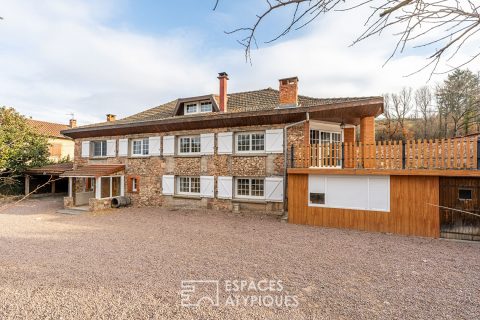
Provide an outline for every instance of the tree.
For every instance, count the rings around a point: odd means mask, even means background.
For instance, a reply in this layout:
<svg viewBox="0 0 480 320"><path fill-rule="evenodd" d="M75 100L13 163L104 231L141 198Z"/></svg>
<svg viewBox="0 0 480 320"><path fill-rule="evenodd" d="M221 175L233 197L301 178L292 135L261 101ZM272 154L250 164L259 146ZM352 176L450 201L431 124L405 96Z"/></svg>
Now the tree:
<svg viewBox="0 0 480 320"><path fill-rule="evenodd" d="M292 9L292 15L285 28L264 43L270 43L283 37L291 31L303 28L323 14L335 11L346 11L368 6L370 14L365 23L365 30L352 42L354 44L381 33L387 30L393 30L397 41L396 45L389 59L408 48L425 50L430 49L428 61L420 70L431 67L431 74L435 73L442 58L449 60L470 43L474 44L480 30L480 6L478 0L355 0L348 1L331 0L266 0L266 8L258 14L252 25L235 29L226 33L231 34L244 33L243 37L237 41L244 46L246 60L250 59L251 46L257 46L256 34L263 21L276 12L286 8ZM480 56L480 49L476 46L477 51L454 67L450 71L471 62ZM220 0L216 0L214 11L217 7Z"/></svg>
<svg viewBox="0 0 480 320"><path fill-rule="evenodd" d="M408 130L405 124L405 121L409 114L412 108L412 88L408 88L404 87L398 94L392 94L391 97L393 109L393 114L396 121L400 127L403 138L409 138Z"/></svg>
<svg viewBox="0 0 480 320"><path fill-rule="evenodd" d="M25 117L21 115L12 108L2 107L0 110L0 191L11 191L18 187L18 179L27 168L44 165L48 163L49 150L48 149L48 141L46 137L34 132L27 123Z"/></svg>
<svg viewBox="0 0 480 320"><path fill-rule="evenodd" d="M444 117L445 124L445 130L447 130L446 121L450 120L452 127L452 135L456 136L462 133L468 134L471 127L477 123L480 112L480 80L478 75L476 75L469 70L456 70L449 75L442 85L437 88L437 102L440 108L448 117Z"/></svg>
<svg viewBox="0 0 480 320"><path fill-rule="evenodd" d="M423 138L426 138L428 135L427 131L429 126L428 125L432 110L431 111L432 96L431 92L428 86L422 86L416 90L414 96L416 108L419 112L422 118L423 124Z"/></svg>

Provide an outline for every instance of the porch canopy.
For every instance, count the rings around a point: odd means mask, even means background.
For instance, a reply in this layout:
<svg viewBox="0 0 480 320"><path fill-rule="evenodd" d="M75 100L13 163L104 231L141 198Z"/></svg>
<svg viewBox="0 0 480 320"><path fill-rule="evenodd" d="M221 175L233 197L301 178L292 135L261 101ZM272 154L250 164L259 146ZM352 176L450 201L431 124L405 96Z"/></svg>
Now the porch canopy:
<svg viewBox="0 0 480 320"><path fill-rule="evenodd" d="M26 174L35 175L53 175L51 176L59 175L63 174L66 171L72 170L73 168L73 164L72 162L69 162L65 163L60 163L48 165L40 167L36 167L27 169L25 172Z"/></svg>
<svg viewBox="0 0 480 320"><path fill-rule="evenodd" d="M62 177L89 177L96 178L104 176L108 176L119 172L125 170L125 165L121 164L99 164L97 165L88 165L80 167L70 170L66 171L59 176Z"/></svg>

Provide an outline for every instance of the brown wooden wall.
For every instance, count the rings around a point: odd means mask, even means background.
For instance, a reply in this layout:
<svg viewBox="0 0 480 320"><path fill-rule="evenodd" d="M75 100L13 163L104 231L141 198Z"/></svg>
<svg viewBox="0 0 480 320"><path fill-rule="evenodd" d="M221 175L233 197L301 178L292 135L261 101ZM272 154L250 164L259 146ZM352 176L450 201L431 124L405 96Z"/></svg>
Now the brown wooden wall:
<svg viewBox="0 0 480 320"><path fill-rule="evenodd" d="M341 228L380 232L387 232L399 234L432 237L438 238L440 230L439 221L439 208L428 204L439 205L439 176L390 176L390 212L314 207L308 207L308 174L288 174L288 221L292 223L337 228Z"/></svg>

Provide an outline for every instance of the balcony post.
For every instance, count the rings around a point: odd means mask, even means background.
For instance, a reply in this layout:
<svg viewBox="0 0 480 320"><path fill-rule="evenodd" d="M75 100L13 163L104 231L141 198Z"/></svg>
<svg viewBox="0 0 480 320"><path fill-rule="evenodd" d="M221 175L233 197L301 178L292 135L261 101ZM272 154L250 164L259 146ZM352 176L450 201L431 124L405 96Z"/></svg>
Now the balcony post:
<svg viewBox="0 0 480 320"><path fill-rule="evenodd" d="M362 144L363 168L375 168L375 158L371 156L376 152L375 139L375 120L374 116L368 116L360 119L360 140ZM371 151L373 147L373 152Z"/></svg>
<svg viewBox="0 0 480 320"><path fill-rule="evenodd" d="M350 156L355 154L352 151L352 149L355 149L355 127L345 127L343 130L343 137L344 137L342 145L342 168L354 168L355 164L355 162L352 157ZM344 156L345 147L345 143L349 144L350 146L350 155Z"/></svg>
<svg viewBox="0 0 480 320"><path fill-rule="evenodd" d="M402 141L402 169L405 169L406 167L406 142L404 141Z"/></svg>

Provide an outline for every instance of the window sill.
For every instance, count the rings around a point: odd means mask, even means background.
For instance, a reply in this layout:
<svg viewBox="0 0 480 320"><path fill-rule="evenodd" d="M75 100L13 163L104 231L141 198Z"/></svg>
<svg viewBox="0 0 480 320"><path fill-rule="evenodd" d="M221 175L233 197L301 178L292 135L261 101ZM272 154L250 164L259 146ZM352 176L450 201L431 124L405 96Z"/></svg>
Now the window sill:
<svg viewBox="0 0 480 320"><path fill-rule="evenodd" d="M233 197L232 202L243 203L252 203L261 204L265 204L268 202L264 199L252 199L234 198Z"/></svg>
<svg viewBox="0 0 480 320"><path fill-rule="evenodd" d="M127 157L129 159L143 159L153 157L150 155L132 155Z"/></svg>
<svg viewBox="0 0 480 320"><path fill-rule="evenodd" d="M188 199L201 200L201 196L199 195L194 195L178 194L174 194L173 197L174 198Z"/></svg>
<svg viewBox="0 0 480 320"><path fill-rule="evenodd" d="M200 154L178 154L173 156L176 158L200 158L203 156Z"/></svg>
<svg viewBox="0 0 480 320"><path fill-rule="evenodd" d="M238 157L266 157L269 155L266 153L236 153L231 156Z"/></svg>

